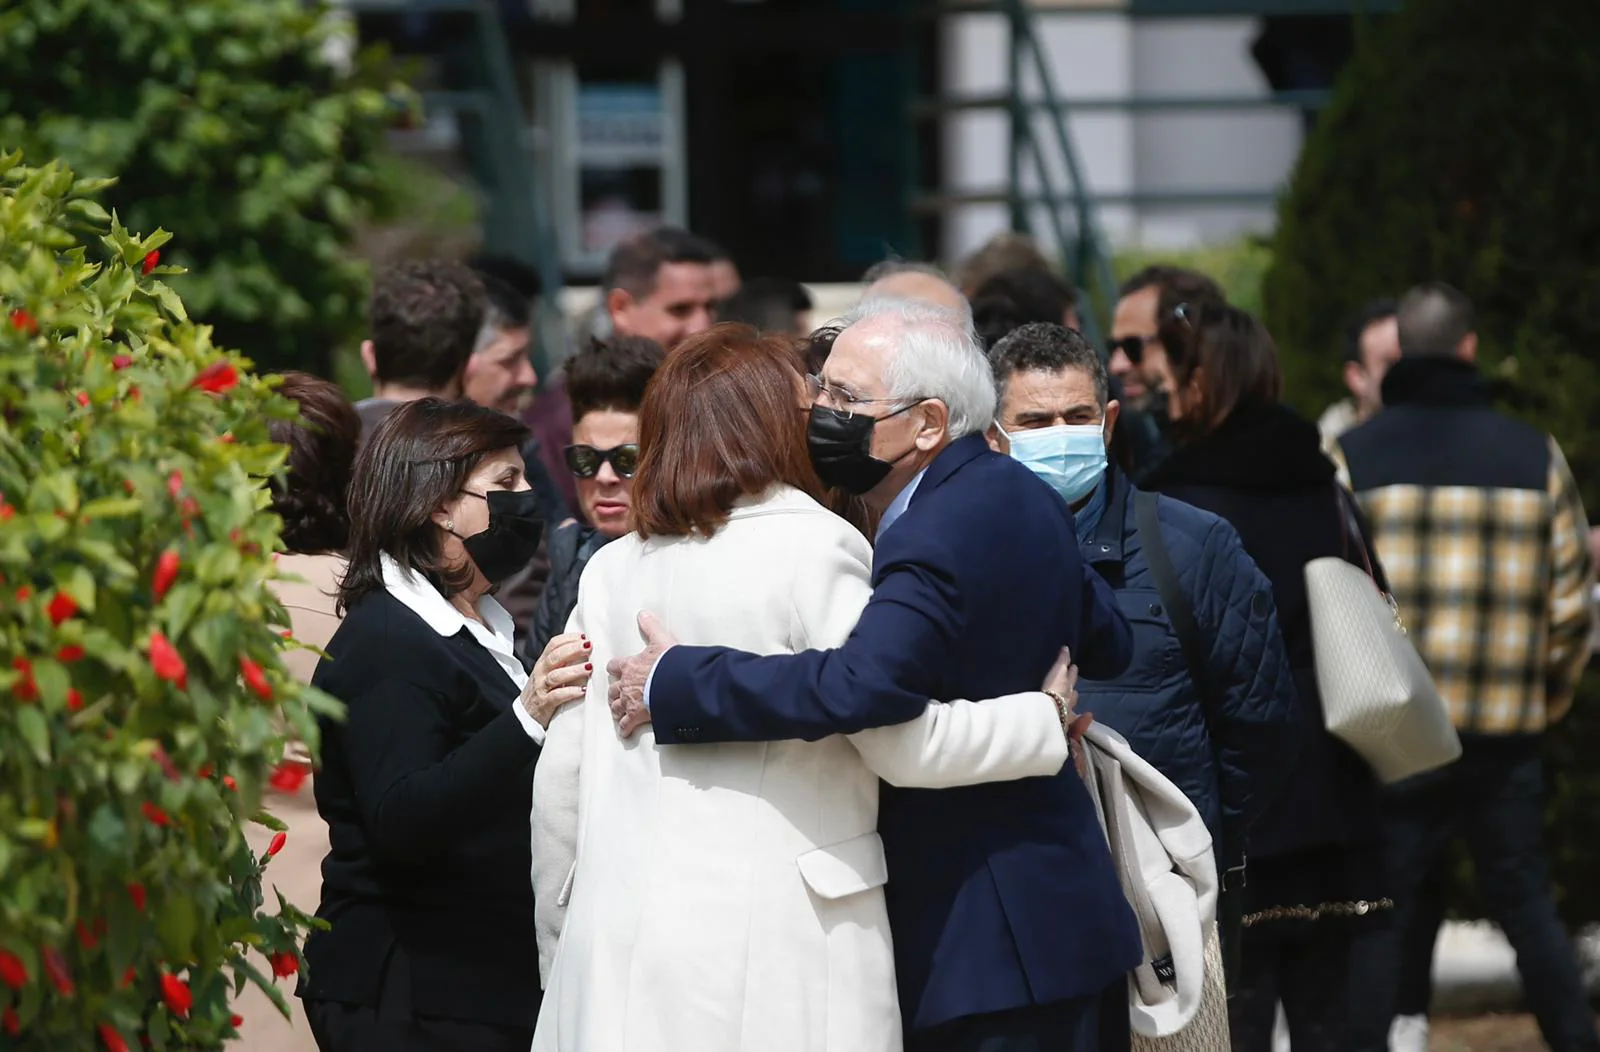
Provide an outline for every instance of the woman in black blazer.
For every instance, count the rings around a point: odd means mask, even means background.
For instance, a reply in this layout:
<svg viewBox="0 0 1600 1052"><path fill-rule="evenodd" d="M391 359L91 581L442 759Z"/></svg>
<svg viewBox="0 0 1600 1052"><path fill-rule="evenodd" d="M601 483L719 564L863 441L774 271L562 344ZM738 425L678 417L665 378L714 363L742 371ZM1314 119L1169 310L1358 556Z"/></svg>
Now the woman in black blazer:
<svg viewBox="0 0 1600 1052"><path fill-rule="evenodd" d="M340 595L345 613L312 682L347 705L346 720L321 720L322 762L314 793L331 835L318 916L331 926L306 940L307 972L298 990L322 1052L373 1051L527 1052L540 1004L533 920L529 819L533 772L543 735L525 673L513 653L511 618L489 594L496 583L526 566L539 542L542 523L517 450L527 430L511 417L467 403L422 399L396 409L371 435L357 460L349 494L351 528L349 568ZM580 666L552 676L586 675Z"/></svg>
<svg viewBox="0 0 1600 1052"><path fill-rule="evenodd" d="M1351 520L1355 503L1339 489L1333 464L1322 454L1317 428L1280 402L1282 375L1273 340L1256 318L1236 308L1210 308L1165 319L1155 353L1145 352L1146 379L1167 394L1174 451L1142 484L1225 518L1238 531L1245 549L1272 583L1279 621L1292 668L1303 741L1292 775L1248 834L1240 982L1228 993L1234 1052L1269 1052L1277 1004L1282 1001L1295 1052L1385 1052L1388 1030L1357 1032L1365 959L1392 910L1382 850L1381 789L1371 769L1353 750L1324 730L1303 568L1309 560L1333 555L1382 574L1368 540Z"/></svg>

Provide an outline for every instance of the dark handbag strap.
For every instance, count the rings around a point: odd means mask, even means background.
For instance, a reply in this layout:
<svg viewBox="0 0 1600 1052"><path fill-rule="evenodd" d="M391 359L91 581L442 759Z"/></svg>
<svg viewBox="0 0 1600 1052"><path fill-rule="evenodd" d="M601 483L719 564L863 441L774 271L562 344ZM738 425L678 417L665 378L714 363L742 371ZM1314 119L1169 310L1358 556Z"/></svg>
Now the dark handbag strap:
<svg viewBox="0 0 1600 1052"><path fill-rule="evenodd" d="M1377 579L1360 522L1355 510L1353 495L1341 484L1336 481L1333 485L1337 510L1341 520L1341 536L1342 556L1349 562L1350 546L1352 538L1360 549L1363 567L1369 577L1377 584Z"/></svg>
<svg viewBox="0 0 1600 1052"><path fill-rule="evenodd" d="M1181 588L1159 520L1157 493L1135 489L1133 493L1135 524L1141 538L1143 552L1157 591L1171 621L1192 680L1203 700L1202 711L1212 742L1217 740L1210 709L1205 660L1198 623L1187 595ZM1239 867L1222 875L1218 904L1218 922L1227 988L1231 997L1239 980L1245 864L1242 856ZM1226 859L1235 845L1225 844L1222 856ZM1233 839L1228 830L1223 829L1225 840ZM1239 880L1229 880L1228 875L1237 872Z"/></svg>

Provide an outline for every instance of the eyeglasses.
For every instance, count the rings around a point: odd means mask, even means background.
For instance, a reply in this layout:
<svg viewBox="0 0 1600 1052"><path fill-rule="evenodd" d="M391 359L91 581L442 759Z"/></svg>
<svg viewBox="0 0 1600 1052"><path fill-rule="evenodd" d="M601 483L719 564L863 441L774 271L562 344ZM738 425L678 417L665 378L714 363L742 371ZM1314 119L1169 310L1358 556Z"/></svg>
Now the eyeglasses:
<svg viewBox="0 0 1600 1052"><path fill-rule="evenodd" d="M586 479L595 477L604 463L610 463L617 475L623 479L631 479L637 469L639 457L639 448L637 444L626 444L603 450L586 445L574 445L565 446L564 455L568 468L576 477Z"/></svg>
<svg viewBox="0 0 1600 1052"><path fill-rule="evenodd" d="M1130 363L1136 366L1141 365L1145 344L1154 337L1139 336L1129 336L1111 341L1110 346L1113 354L1120 350L1128 359Z"/></svg>
<svg viewBox="0 0 1600 1052"><path fill-rule="evenodd" d="M810 399L815 402L825 398L828 404L826 408L831 408L849 418L853 417L858 407L879 404L895 404L905 402L905 399L891 398L859 398L844 389L829 383L816 374L807 374L806 379Z"/></svg>

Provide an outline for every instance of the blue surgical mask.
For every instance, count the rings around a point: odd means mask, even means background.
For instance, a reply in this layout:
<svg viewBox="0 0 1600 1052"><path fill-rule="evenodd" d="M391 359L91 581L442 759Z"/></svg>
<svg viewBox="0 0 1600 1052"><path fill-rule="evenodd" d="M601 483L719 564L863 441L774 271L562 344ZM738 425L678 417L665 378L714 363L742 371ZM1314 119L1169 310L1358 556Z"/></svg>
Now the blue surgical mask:
<svg viewBox="0 0 1600 1052"><path fill-rule="evenodd" d="M1087 425L1066 425L1007 433L1011 455L1044 481L1071 506L1089 495L1099 483L1108 465L1102 424Z"/></svg>

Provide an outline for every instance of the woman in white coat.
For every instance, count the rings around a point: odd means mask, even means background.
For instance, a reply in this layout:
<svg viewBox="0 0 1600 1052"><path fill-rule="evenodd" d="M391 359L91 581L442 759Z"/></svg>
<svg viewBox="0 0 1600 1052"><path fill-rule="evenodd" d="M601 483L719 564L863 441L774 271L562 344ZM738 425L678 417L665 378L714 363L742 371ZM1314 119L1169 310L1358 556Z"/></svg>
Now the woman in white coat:
<svg viewBox="0 0 1600 1052"><path fill-rule="evenodd" d="M546 992L533 1048L569 1052L895 1052L902 1043L883 886L889 875L876 828L879 781L934 788L1058 773L1069 754L1062 709L1044 692L930 706L923 717L908 724L820 740L657 747L650 729L622 741L614 729L602 675L552 719L535 779L533 860ZM597 552L583 576L569 632L583 633L594 666L642 648L637 613L652 609L685 644L719 644L761 654L836 647L848 636L870 594L870 547L858 531L823 508L806 452L800 361L789 344L726 324L684 342L664 361L640 408L641 459L633 488L635 532Z"/></svg>

